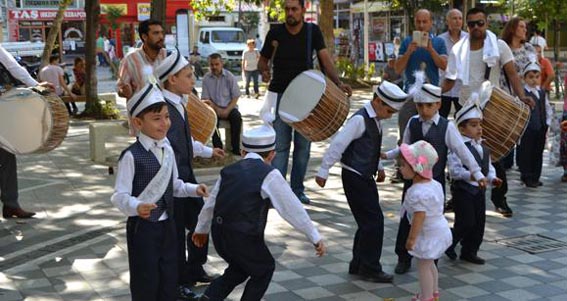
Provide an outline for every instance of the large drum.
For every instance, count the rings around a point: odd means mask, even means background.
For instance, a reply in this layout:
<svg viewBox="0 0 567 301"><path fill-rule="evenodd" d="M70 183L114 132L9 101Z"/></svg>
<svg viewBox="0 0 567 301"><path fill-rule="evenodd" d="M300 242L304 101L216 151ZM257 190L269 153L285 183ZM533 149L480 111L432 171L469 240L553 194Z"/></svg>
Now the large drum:
<svg viewBox="0 0 567 301"><path fill-rule="evenodd" d="M0 147L1 147L17 155L24 154L44 153L52 150L61 144L67 133L69 122L69 117L68 112L63 102L54 94L42 95L28 88L13 88L0 96Z"/></svg>
<svg viewBox="0 0 567 301"><path fill-rule="evenodd" d="M188 100L186 108L187 109L188 121L191 128L191 134L194 139L203 143L206 144L213 134L216 128L217 120L217 116L214 110L209 106L203 102L195 95L191 93L188 96Z"/></svg>
<svg viewBox="0 0 567 301"><path fill-rule="evenodd" d="M482 122L484 143L488 146L491 151L491 158L493 162L497 161L507 155L523 134L527 126L530 116L530 107L508 94L498 87L493 87L490 99L485 106L483 110L483 120Z"/></svg>
<svg viewBox="0 0 567 301"><path fill-rule="evenodd" d="M349 112L349 101L344 92L337 87L333 82L324 76L321 72L314 70L309 70L303 72L293 79L282 95L279 106L278 114L283 121L289 124L309 140L312 141L322 141L333 135L341 126L344 122Z"/></svg>

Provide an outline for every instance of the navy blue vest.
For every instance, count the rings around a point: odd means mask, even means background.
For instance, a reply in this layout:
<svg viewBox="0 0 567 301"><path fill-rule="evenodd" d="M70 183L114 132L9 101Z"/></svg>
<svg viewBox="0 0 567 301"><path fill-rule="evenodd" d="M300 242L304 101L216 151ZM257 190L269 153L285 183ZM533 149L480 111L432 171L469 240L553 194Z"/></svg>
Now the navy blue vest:
<svg viewBox="0 0 567 301"><path fill-rule="evenodd" d="M244 159L226 167L221 170L221 183L214 210L214 221L222 221L222 225L231 227L231 229L251 235L263 236L264 231L267 221L268 211L270 207L270 203L269 199L263 199L261 195L261 187L265 177L275 168L258 159Z"/></svg>
<svg viewBox="0 0 567 301"><path fill-rule="evenodd" d="M465 144L475 159L477 163L481 168L483 175L487 176L489 171L489 160L490 152L489 148L484 145L482 145L483 156L481 157L476 148L472 145L470 141L466 141ZM453 182L453 184L463 189L470 191L471 195L479 191L479 187L471 185L467 181L463 180L458 180ZM464 168L468 170L467 166L463 165Z"/></svg>
<svg viewBox="0 0 567 301"><path fill-rule="evenodd" d="M531 130L540 130L546 126L546 112L545 105L546 95L543 89L540 89L538 95L536 95L530 91L526 90L525 91L526 96L531 96L535 101L535 106L533 110L531 110L530 118L527 127Z"/></svg>
<svg viewBox="0 0 567 301"><path fill-rule="evenodd" d="M439 121L437 124L433 123L424 137L422 127L422 122L417 118L412 118L409 125L410 143L412 144L420 140L424 140L430 143L434 147L438 154L439 159L433 168L433 178L444 185L445 181L445 172L448 150L445 140L448 124L448 120L440 115Z"/></svg>
<svg viewBox="0 0 567 301"><path fill-rule="evenodd" d="M179 178L185 182L196 183L196 181L192 167L193 151L190 128L189 124L187 121L187 115L185 109L184 110L185 119L181 115L173 103L169 100L165 99L167 103L170 116L171 126L167 134L167 137L171 145L174 152L178 169Z"/></svg>
<svg viewBox="0 0 567 301"><path fill-rule="evenodd" d="M157 173L161 166L158 160L151 151L147 151L139 141L137 141L122 152L120 159L128 150L133 154L135 167L134 178L132 182L132 196L136 197L140 195ZM150 221L157 221L164 211L167 211L169 218L173 218L173 180L171 174L169 184L162 198L156 202L157 208L153 209L150 215Z"/></svg>
<svg viewBox="0 0 567 301"><path fill-rule="evenodd" d="M341 160L342 163L360 172L363 177L372 177L376 174L380 156L381 145L382 139L382 135L374 119L369 116L365 108L360 108L353 116L358 115L364 117L365 126L365 130L363 134L360 138L353 140L343 153Z"/></svg>

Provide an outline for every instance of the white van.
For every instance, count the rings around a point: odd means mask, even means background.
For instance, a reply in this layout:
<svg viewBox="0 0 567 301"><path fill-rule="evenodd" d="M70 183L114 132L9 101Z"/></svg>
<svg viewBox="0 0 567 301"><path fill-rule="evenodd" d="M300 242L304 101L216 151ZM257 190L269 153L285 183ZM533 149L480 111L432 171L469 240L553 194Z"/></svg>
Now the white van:
<svg viewBox="0 0 567 301"><path fill-rule="evenodd" d="M243 30L239 28L227 27L207 27L199 29L198 42L199 51L202 59L207 59L208 56L214 53L219 53L225 62L231 62L240 63L242 58L242 54L247 48L245 34Z"/></svg>

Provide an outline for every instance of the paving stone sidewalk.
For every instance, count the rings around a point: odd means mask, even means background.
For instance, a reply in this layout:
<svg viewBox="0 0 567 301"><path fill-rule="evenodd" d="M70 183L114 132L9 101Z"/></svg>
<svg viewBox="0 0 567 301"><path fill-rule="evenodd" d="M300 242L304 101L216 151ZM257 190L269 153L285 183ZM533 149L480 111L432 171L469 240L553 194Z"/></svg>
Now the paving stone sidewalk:
<svg viewBox="0 0 567 301"><path fill-rule="evenodd" d="M113 190L114 176L108 174L108 166L92 164L89 157L88 121L72 120L69 132L63 144L57 150L41 155L19 156L20 200L24 208L38 212L37 218L25 221L0 219L0 301L19 300L130 300L128 285L129 276L126 249L124 217L110 204L109 198ZM439 277L442 300L567 300L567 249L559 244L567 242L567 183L560 183L561 169L548 165L546 155L541 187L536 189L521 186L517 170L513 169L508 172L510 191L507 198L514 212L513 218L504 218L494 212L491 204L487 202L487 220L484 241L479 255L488 261L481 266L443 258L439 260ZM395 276L394 284L377 284L363 281L347 273L352 241L356 226L345 199L340 180L340 167L335 165L325 189L318 188L313 180L328 142L312 144L312 157L306 179L307 193L313 200L306 208L328 243L329 255L316 259L314 251L303 235L295 231L274 212L270 212L266 239L277 262L276 271L264 300L381 300L386 299L409 300L418 289L417 274L414 266L408 274ZM401 184L391 184L388 180L379 186L380 200L385 218L384 244L382 261L385 271L392 273L396 262L394 246L399 216ZM506 239L520 237L535 234L535 247L544 247L547 241L559 248L532 254L503 244ZM257 124L256 114L263 102L253 99L244 99L239 103L246 127ZM396 119L385 122L384 148L389 149L395 145L397 134ZM207 269L220 274L226 266L211 244ZM203 169L196 172L199 181L212 186L218 175L218 169ZM108 142L109 151L116 156L132 139L127 137L118 137ZM351 112L360 107L372 94L358 90L352 98ZM239 300L243 287L239 286L228 300ZM112 90L113 83L107 80L105 86ZM391 174L391 162L387 162L387 172ZM520 239L518 244L526 244L527 239ZM203 291L205 286L197 286L197 291ZM446 214L451 223L454 215Z"/></svg>

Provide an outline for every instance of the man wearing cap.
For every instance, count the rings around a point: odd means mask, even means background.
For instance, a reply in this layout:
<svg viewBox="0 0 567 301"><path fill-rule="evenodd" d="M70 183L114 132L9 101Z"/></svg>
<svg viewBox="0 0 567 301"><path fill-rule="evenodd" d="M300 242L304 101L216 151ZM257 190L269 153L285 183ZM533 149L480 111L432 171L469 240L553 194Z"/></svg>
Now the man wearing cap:
<svg viewBox="0 0 567 301"><path fill-rule="evenodd" d="M353 244L353 258L350 263L349 274L359 275L364 279L369 281L387 283L392 282L393 276L384 272L380 263L383 242L384 222L383 214L379 204L379 196L375 182L383 182L385 177L383 166L379 165L382 139L382 131L381 120L388 119L401 108L408 96L396 85L385 80L374 92L374 98L352 116L341 130L334 138L324 156L316 180L319 186L324 187L329 174L329 170L337 161L341 161L343 189L352 213L358 225Z"/></svg>
<svg viewBox="0 0 567 301"><path fill-rule="evenodd" d="M187 183L178 178L175 155L166 136L170 125L168 110L162 94L158 87L148 83L139 91L133 95L127 105L128 114L138 133L136 142L123 151L119 160L114 193L111 198L111 202L128 217L126 229L130 275L130 285L132 300L177 300L177 270L176 235L175 224L173 220L174 212L173 197L181 198L207 196L206 185Z"/></svg>
<svg viewBox="0 0 567 301"><path fill-rule="evenodd" d="M205 300L224 300L236 286L248 279L241 300L261 300L267 289L275 269L275 261L264 241L264 231L267 221L268 209L272 207L295 228L305 234L314 247L318 256L324 255L326 248L319 233L311 221L307 213L279 171L270 165L275 155L275 131L269 126L263 125L245 132L242 139L243 159L222 169L220 177L216 183L199 216L199 220L193 238L196 245L204 245L208 238L208 232L212 233L213 241L218 254L229 264L223 275L212 282L200 299Z"/></svg>
<svg viewBox="0 0 567 301"><path fill-rule="evenodd" d="M486 181L479 166L470 152L463 142L459 133L455 126L439 114L439 109L441 106L441 88L427 83L422 85L419 80L409 89L417 108L418 114L412 117L409 121L405 129L402 142L406 144L412 144L420 140L424 140L430 143L435 148L440 158L433 168L433 179L440 183L445 194L445 169L449 150L455 153L469 169L474 177L479 183L479 187L485 187ZM400 223L396 240L396 244L395 251L398 256L398 263L395 269L396 274L404 274L410 269L412 256L407 251L405 244L410 231L410 226L407 215L400 216ZM383 158L392 159L396 158L399 153L399 147L383 155ZM406 191L412 185L412 181L405 181L402 197L402 203L404 200Z"/></svg>
<svg viewBox="0 0 567 301"><path fill-rule="evenodd" d="M171 125L167 135L176 156L176 160L180 178L187 182L196 183L196 179L192 167L192 159L197 156L210 158L214 156L220 158L224 157L224 151L218 148L212 149L195 140L191 136L191 128L187 120L187 112L185 108L184 95L192 93L195 82L193 76L193 71L188 61L178 51L174 51L160 64L155 69L155 76L163 88L162 92L168 108ZM203 267L207 259L208 246L199 249L190 241L190 236L196 225L198 215L203 205L203 198L192 198L188 203L186 198L175 199L174 200L176 214L175 218L178 242L179 288L180 297L193 295L187 285L199 282L210 282L213 278L207 274ZM186 238L185 229L190 230ZM185 244L187 239L187 254Z"/></svg>
<svg viewBox="0 0 567 301"><path fill-rule="evenodd" d="M240 156L240 138L242 126L242 118L237 106L237 103L241 94L237 80L231 72L223 68L223 60L219 53L213 53L208 57L210 71L203 77L202 84L202 91L201 98L214 109L219 120L228 120L230 124L231 134L231 152L235 155ZM223 144L217 129L214 133L212 138L214 147L223 149Z"/></svg>

